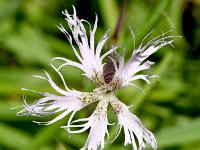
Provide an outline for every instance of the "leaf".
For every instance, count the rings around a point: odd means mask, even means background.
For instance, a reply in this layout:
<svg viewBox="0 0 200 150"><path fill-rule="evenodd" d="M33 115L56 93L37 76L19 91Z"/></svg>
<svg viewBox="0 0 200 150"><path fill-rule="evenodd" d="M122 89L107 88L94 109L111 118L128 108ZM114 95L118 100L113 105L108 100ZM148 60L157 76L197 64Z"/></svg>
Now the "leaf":
<svg viewBox="0 0 200 150"><path fill-rule="evenodd" d="M15 34L16 35L11 35L11 37L6 40L5 39L6 45L9 49L9 51L11 51L17 56L17 60L18 58L22 64L23 61L23 64L29 63L33 63L45 65L51 60L54 56L50 49L49 49L48 45L45 40L45 36L42 36L40 32L39 32L35 29L30 27L26 24L25 24L20 27L19 33Z"/></svg>
<svg viewBox="0 0 200 150"><path fill-rule="evenodd" d="M64 124L66 122L65 119L61 119L63 120L58 121L55 123L51 125L47 126L43 126L43 127L31 140L24 149L30 150L34 150L42 148L44 146L51 141L56 137L57 133L60 129L60 126Z"/></svg>
<svg viewBox="0 0 200 150"><path fill-rule="evenodd" d="M199 128L200 130L200 119L197 119L183 125L178 125L173 127L169 127L161 130L156 134L156 136L158 143L158 149L165 148L167 147L180 145L188 143L188 144L192 142L199 141L200 139Z"/></svg>
<svg viewBox="0 0 200 150"><path fill-rule="evenodd" d="M30 135L22 131L18 130L15 128L9 126L2 123L0 123L0 145L4 145L3 146L8 148L11 149L21 149L26 146L26 144L30 141L31 137Z"/></svg>

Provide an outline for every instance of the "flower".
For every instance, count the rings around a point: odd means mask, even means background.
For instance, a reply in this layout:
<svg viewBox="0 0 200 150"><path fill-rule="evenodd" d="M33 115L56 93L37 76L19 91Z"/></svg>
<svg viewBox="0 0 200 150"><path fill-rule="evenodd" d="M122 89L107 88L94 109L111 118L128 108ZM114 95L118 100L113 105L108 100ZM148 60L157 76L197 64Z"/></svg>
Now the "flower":
<svg viewBox="0 0 200 150"><path fill-rule="evenodd" d="M74 12L71 16L66 9L63 13L71 31L72 35L66 31L62 24L58 27L66 36L79 62L77 62L61 57L57 57L51 60L51 66L60 77L66 90L61 89L52 79L48 72L44 72L46 76L34 76L47 81L54 90L60 94L58 95L52 94L45 92L40 92L29 90L39 94L43 97L29 105L24 98L24 109L17 113L17 115L38 116L48 116L56 113L60 113L59 115L50 121L46 122L35 122L39 124L49 125L63 118L67 115L71 113L71 115L66 125L61 127L69 133L80 133L90 129L90 131L86 142L82 150L95 150L104 148L105 140L105 135L109 136L108 129L108 125L113 125L108 123L107 112L108 104L112 105L114 112L118 118L118 122L120 129L124 129L125 139L124 145L131 144L134 150L146 148L149 144L154 150L157 148L157 143L153 134L145 128L139 118L130 112L128 107L115 96L115 92L121 88L129 85L134 86L142 90L142 89L134 84L133 81L139 79L145 80L148 83L150 83L150 78L159 77L156 75L151 75L138 74L139 72L150 68L155 63L147 60L147 58L165 45L172 45L173 40L168 40L176 36L166 36L167 32L153 39L143 46L143 42L150 33L143 39L139 47L134 52L126 65L124 59L125 49L123 55L119 55L116 49L120 47L113 47L104 54L101 54L103 46L109 37L109 29L101 38L96 47L95 47L94 43L97 26L97 15L93 29L91 29L91 25L85 20L81 20L77 17L75 8L73 6ZM60 71L61 68L68 65L76 67L82 70L84 75L90 79L97 87L92 92L83 92L69 89L66 84L63 76ZM90 117L76 120L73 121L73 117L76 113L76 112L92 103L97 102L98 100L98 104L95 110ZM104 71L104 64L102 63L103 59L108 56L109 57L114 66L114 71ZM56 67L52 64L54 60L60 60L64 62L60 66ZM88 23L90 28L89 33L88 37L83 23ZM118 62L108 55L113 53L117 56ZM72 130L72 128L80 128L79 130ZM73 45L74 41L78 48ZM110 72L114 76L109 76ZM106 69L110 69L107 65ZM109 78L109 82L105 80ZM108 76L104 74L107 72Z"/></svg>

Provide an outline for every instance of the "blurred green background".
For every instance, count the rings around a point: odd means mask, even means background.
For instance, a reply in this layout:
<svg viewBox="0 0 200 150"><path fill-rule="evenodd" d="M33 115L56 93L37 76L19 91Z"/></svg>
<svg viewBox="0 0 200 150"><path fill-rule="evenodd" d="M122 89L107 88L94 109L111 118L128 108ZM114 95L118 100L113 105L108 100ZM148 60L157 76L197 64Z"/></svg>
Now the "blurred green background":
<svg viewBox="0 0 200 150"><path fill-rule="evenodd" d="M65 37L55 26L61 23L68 29L61 11L65 9L72 13L72 4L76 7L78 17L89 21L93 25L96 13L99 17L98 28L96 35L96 42L108 28L111 28L111 36L114 33L119 14L122 1L118 0L56 0L0 0L0 150L76 150L81 148L84 144L87 137L88 131L84 133L69 135L60 126L66 124L68 117L50 126L43 126L32 123L32 120L45 121L54 117L41 118L31 117L17 117L16 114L22 108L9 109L13 107L23 105L22 96L26 96L29 104L40 97L33 93L25 91L21 91L21 88L27 88L39 91L46 91L55 93L45 80L35 79L32 75L43 75L42 70L46 70L55 75L56 82L62 85L60 80L48 65L49 61L54 57L60 56L75 60L76 59L70 46ZM158 150L200 150L200 40L200 0L128 0L122 28L116 44L125 46L127 50L127 58L129 58L133 48L133 44L129 26L132 28L136 36L136 47L138 46L142 38L153 29L155 30L149 39L164 32L172 29L171 35L181 35L183 38L176 38L174 44L175 48L167 46L149 58L157 62L148 73L161 75L159 79L152 79L151 85L138 81L138 84L145 90L146 94L144 95L137 89L130 87L120 90L117 94L120 99L128 105L133 105L131 109L142 121L146 127L154 133L158 141ZM61 70L69 87L79 90L86 91L91 91L94 86L85 77L81 76L81 71L70 67ZM110 150L124 150L131 149L131 146L123 147L124 137L122 132L119 137L111 144L106 144L105 149ZM96 105L91 105L76 115L77 118L84 117L88 117ZM112 127L109 126L110 136L111 140L115 135L116 124ZM108 116L111 123L117 121L113 114ZM104 52L108 49L110 40L104 47ZM109 107L109 114L112 114L112 109Z"/></svg>

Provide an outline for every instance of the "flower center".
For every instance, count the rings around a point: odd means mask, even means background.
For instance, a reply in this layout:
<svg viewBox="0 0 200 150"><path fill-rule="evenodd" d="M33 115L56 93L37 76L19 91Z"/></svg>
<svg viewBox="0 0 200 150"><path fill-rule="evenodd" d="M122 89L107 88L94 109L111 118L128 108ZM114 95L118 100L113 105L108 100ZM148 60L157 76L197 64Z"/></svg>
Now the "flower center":
<svg viewBox="0 0 200 150"><path fill-rule="evenodd" d="M103 76L104 74L104 79L105 83L109 84L112 80L116 71L113 63L111 59L108 59L108 61L105 66L104 69Z"/></svg>

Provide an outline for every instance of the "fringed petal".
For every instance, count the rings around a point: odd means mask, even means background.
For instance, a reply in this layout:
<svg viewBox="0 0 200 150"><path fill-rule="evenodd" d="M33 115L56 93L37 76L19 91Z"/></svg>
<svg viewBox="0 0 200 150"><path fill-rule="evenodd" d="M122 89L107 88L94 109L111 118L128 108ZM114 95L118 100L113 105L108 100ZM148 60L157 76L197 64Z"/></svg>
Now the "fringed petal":
<svg viewBox="0 0 200 150"><path fill-rule="evenodd" d="M17 115L22 116L22 115L33 116L47 116L60 112L62 113L52 120L47 122L36 122L35 120L35 123L46 125L52 124L53 123L63 118L67 115L72 112L76 112L83 108L84 107L98 100L96 94L97 93L85 93L73 90L73 91L68 92L68 94L64 96L59 96L47 93L33 91L39 94L45 95L44 97L36 101L32 104L31 105L27 104L26 100L24 98L24 109L17 113Z"/></svg>
<svg viewBox="0 0 200 150"><path fill-rule="evenodd" d="M134 49L132 56L129 60L127 64L124 64L124 53L121 57L116 51L117 57L118 55L119 64L114 77L113 80L114 83L116 79L117 80L121 80L122 84L121 87L127 86L131 82L138 78L138 79L142 79L146 81L147 83L151 83L150 82L148 79L149 76L145 75L135 75L138 73L144 70L150 69L154 62L147 60L149 56L156 52L157 51L161 48L167 45L171 45L172 47L173 40L168 40L172 38L181 37L179 36L167 36L165 35L169 32L166 32L151 40L145 45L143 47L143 44L144 40L154 31L152 31L146 36L145 36L140 45L135 51ZM133 33L131 29L131 31L133 36L133 38L135 38ZM154 75L150 77L157 77Z"/></svg>
<svg viewBox="0 0 200 150"><path fill-rule="evenodd" d="M113 104L114 109L117 113L118 120L120 128L123 128L124 130L125 140L124 145L132 144L133 148L133 150L140 150L144 149L149 145L155 150L157 149L157 144L156 140L154 136L150 131L145 128L139 118L131 113L126 105L119 101L115 102L116 103L111 102L112 106ZM137 143L139 144L136 144Z"/></svg>
<svg viewBox="0 0 200 150"><path fill-rule="evenodd" d="M109 124L107 118L107 112L108 100L106 99L104 99L100 101L96 109L93 113L89 118L80 119L73 121L69 124L67 126L63 126L63 128L67 130L70 133L80 133L85 131L90 128L90 131L86 142L84 147L80 150L92 150L103 149L104 147L105 140L105 136L106 134L109 135L108 133L107 126ZM80 128L82 129L72 131L70 128ZM79 124L82 122L86 122L87 123ZM80 123L76 125L74 123Z"/></svg>
<svg viewBox="0 0 200 150"><path fill-rule="evenodd" d="M69 65L71 65L77 67L83 71L84 72L83 74L93 81L95 84L99 85L104 83L103 76L103 68L102 59L106 56L113 51L113 49L109 51L101 57L101 53L103 46L107 40L109 36L108 35L109 31L106 32L98 43L95 50L95 45L94 47L95 41L95 34L97 27L98 18L96 15L95 23L93 29L91 29L91 27L90 23L85 20L81 20L77 17L76 13L76 9L73 7L74 12L71 16L66 9L63 13L64 14L66 18L65 18L72 33L71 36L65 29L61 24L58 28L59 28L66 36L76 56L80 62L81 63L77 63L68 59L60 57L53 59L54 60L62 60L66 62L58 68L58 70L64 66ZM86 30L84 26L83 22L86 22L90 27L90 37L87 36ZM78 47L77 50L73 44L73 40L74 41Z"/></svg>

